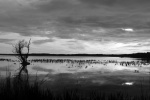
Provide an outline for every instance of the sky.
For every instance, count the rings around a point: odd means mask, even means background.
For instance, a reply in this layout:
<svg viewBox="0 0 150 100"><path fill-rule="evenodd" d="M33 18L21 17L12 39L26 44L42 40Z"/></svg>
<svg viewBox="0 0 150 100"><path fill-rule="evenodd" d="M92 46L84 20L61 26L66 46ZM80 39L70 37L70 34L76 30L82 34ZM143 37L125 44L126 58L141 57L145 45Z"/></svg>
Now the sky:
<svg viewBox="0 0 150 100"><path fill-rule="evenodd" d="M0 0L0 53L12 53L13 45L18 41L24 39L28 42L31 37L30 53L41 53L64 54L86 53L95 54L124 54L140 52L149 52L150 50L150 0Z"/></svg>

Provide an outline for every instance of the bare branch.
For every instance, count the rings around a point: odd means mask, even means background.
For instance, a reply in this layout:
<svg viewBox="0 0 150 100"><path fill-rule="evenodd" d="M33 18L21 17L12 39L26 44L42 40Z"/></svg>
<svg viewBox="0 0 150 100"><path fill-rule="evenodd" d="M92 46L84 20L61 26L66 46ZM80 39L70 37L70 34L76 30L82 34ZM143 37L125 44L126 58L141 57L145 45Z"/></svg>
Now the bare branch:
<svg viewBox="0 0 150 100"><path fill-rule="evenodd" d="M18 55L15 56L19 59L20 63L21 61L20 65L21 63L21 68L19 70L19 74L18 72L19 79L21 76L22 71L24 71L27 75L28 77L28 74L27 65L31 64L27 61L27 59L29 55L30 47L30 43L31 39L30 38L29 42L24 41L26 40L22 40L18 41L14 46L13 44L13 53ZM27 53L25 53L22 51L26 48L27 49Z"/></svg>
<svg viewBox="0 0 150 100"><path fill-rule="evenodd" d="M28 51L26 55L26 58L28 58L30 47L30 45L31 37L27 46Z"/></svg>

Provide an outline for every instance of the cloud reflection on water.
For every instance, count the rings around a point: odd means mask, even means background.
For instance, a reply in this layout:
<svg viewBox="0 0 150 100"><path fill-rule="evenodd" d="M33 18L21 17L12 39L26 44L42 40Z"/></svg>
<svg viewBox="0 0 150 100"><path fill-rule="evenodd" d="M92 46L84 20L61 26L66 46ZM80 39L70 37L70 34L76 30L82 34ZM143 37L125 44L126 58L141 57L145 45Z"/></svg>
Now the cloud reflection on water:
<svg viewBox="0 0 150 100"><path fill-rule="evenodd" d="M132 66L127 66L113 63L109 63L105 64L107 61L108 63L110 59L116 60L119 62L126 61L124 62L129 61L129 62L133 61L137 62L137 60L129 58L114 58L92 57L86 57L88 58L82 57L81 58L75 57L44 57L31 57L30 60L33 59L50 59L48 60L53 62L32 62L28 67L29 72L31 75L35 75L36 73L40 76L44 75L49 74L49 76L43 78L46 80L55 83L60 82L60 80L65 83L63 84L69 84L71 81L71 84L96 84L100 85L109 84L113 84L122 85L122 84L126 85L126 82L134 82L140 84L139 79L141 77L146 77L149 75L147 74L149 71L149 65L143 65L142 67L138 66L130 65ZM14 62L9 62L11 72L15 73L14 71L18 68L19 64L19 62L18 61L15 65ZM6 68L8 64L8 62L3 62L1 61L0 71L2 72L6 71ZM68 63L67 61L62 63L61 60L58 62L59 60L57 59L62 59L62 61L65 59L70 59ZM88 63L91 61L85 62L90 59L94 59L94 62L92 63ZM139 70L139 73L135 73L135 70ZM83 62L81 64L81 61L85 61ZM97 61L98 63L95 62Z"/></svg>
<svg viewBox="0 0 150 100"><path fill-rule="evenodd" d="M42 71L50 73L51 73L55 70L43 68L39 66L33 66L32 69L36 71Z"/></svg>

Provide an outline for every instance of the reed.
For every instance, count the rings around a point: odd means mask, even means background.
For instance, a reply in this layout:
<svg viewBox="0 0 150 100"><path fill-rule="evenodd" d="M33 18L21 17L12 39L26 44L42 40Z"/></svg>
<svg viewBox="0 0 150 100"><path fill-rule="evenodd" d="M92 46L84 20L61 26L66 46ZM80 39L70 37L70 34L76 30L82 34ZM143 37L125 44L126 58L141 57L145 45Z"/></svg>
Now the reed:
<svg viewBox="0 0 150 100"><path fill-rule="evenodd" d="M18 81L17 77L11 78L11 74L9 73L7 77L5 79L1 79L0 86L0 98L2 98L2 100L13 100L11 99L20 100L34 99L49 100L150 100L150 94L147 92L142 91L143 87L141 83L141 91L140 95L130 95L130 94L125 92L124 90L112 93L109 93L103 92L100 90L94 89L90 91L82 91L80 86L76 86L76 87L70 89L64 88L62 91L62 92L57 93L53 91L50 89L42 89L41 85L41 81L37 80L37 77L32 84L31 82L30 82L26 80Z"/></svg>

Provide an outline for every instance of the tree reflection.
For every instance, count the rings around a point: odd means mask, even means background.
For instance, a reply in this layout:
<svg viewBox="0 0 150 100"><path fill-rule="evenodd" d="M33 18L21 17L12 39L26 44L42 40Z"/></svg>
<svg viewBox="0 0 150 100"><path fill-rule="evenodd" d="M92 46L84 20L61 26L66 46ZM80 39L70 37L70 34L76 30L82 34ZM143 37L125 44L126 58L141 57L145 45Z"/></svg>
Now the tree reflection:
<svg viewBox="0 0 150 100"><path fill-rule="evenodd" d="M21 66L19 69L18 75L17 75L20 80L21 80L22 71L23 73L24 71L27 76L27 81L28 79L28 74L27 65L31 65L30 64L27 60L29 55L30 47L30 43L31 39L30 38L29 42L28 42L24 40L22 40L18 41L14 46L13 44L13 53L17 55L16 56L19 60L21 63L20 62Z"/></svg>

